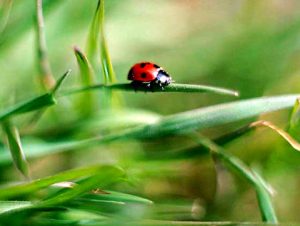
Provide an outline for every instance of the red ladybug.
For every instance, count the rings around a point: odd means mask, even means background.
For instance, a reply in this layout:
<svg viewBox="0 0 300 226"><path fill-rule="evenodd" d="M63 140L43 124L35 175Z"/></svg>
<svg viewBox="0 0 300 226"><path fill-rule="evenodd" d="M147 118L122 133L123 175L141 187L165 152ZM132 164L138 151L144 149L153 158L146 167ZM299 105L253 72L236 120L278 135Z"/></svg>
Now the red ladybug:
<svg viewBox="0 0 300 226"><path fill-rule="evenodd" d="M163 90L165 86L169 85L172 81L172 79L169 74L165 71L159 66L153 63L149 62L143 62L133 65L128 74L128 80L132 80L132 84L135 89L135 90L139 88L140 87L148 88L152 90L156 88L162 89Z"/></svg>

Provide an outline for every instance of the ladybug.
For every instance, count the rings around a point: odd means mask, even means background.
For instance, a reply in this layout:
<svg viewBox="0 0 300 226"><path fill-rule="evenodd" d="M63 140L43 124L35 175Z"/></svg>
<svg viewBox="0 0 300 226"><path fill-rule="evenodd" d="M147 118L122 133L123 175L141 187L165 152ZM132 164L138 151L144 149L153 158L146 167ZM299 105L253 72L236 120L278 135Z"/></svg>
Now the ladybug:
<svg viewBox="0 0 300 226"><path fill-rule="evenodd" d="M132 80L132 84L135 90L136 90L141 87L144 88L151 89L152 91L155 89L159 89L163 90L165 86L169 85L172 81L172 79L168 73L161 67L153 63L149 62L142 62L136 64L132 66L128 74L128 80Z"/></svg>

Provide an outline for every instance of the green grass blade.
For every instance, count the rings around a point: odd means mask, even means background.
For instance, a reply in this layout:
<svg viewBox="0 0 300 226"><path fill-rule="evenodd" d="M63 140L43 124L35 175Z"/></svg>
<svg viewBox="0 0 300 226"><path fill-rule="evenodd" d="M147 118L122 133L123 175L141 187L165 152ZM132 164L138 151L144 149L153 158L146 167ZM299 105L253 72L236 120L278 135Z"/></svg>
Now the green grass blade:
<svg viewBox="0 0 300 226"><path fill-rule="evenodd" d="M113 68L111 60L106 41L103 35L101 35L101 61L103 69L103 73L105 78L104 82L107 84L114 83L117 81Z"/></svg>
<svg viewBox="0 0 300 226"><path fill-rule="evenodd" d="M245 119L252 117L255 117L261 114L287 108L293 106L295 99L300 95L296 94L297 95L289 95L269 97L256 98L212 106L208 107L185 112L165 117L165 118L154 124L145 126L144 128L141 128L137 135L141 137L147 137L160 136L162 135L184 133L195 130L199 130Z"/></svg>
<svg viewBox="0 0 300 226"><path fill-rule="evenodd" d="M104 78L104 82L105 84L113 82L117 81L116 80L109 53L104 33L104 0L98 0L98 2L95 13L93 18L88 37L87 42L87 46L86 50L87 54L87 58L91 61L92 65L96 68L96 66L94 66L100 57L101 62L103 71ZM99 49L100 50L100 54L98 54Z"/></svg>
<svg viewBox="0 0 300 226"><path fill-rule="evenodd" d="M276 223L278 222L276 214L274 210L271 198L268 190L265 185L267 184L258 174L253 172L250 168L237 158L228 153L222 148L218 146L207 138L201 136L197 136L199 142L204 145L208 147L217 158L221 159L224 163L226 165L235 172L242 178L246 179L249 184L255 189L261 214L263 221L270 223Z"/></svg>
<svg viewBox="0 0 300 226"><path fill-rule="evenodd" d="M112 166L105 166L99 171L94 175L90 177L82 182L77 184L74 188L67 190L61 193L54 197L52 197L41 202L37 204L38 207L49 206L58 205L66 202L73 199L81 196L85 193L97 188L106 186L117 181L118 181L124 177L124 171L119 168Z"/></svg>
<svg viewBox="0 0 300 226"><path fill-rule="evenodd" d="M290 119L288 131L291 135L297 139L299 139L300 125L300 101L298 98L295 102Z"/></svg>
<svg viewBox="0 0 300 226"><path fill-rule="evenodd" d="M55 86L52 88L51 93L53 95L55 94L60 87L62 83L69 74L70 74L71 70L70 69L66 71L56 82Z"/></svg>
<svg viewBox="0 0 300 226"><path fill-rule="evenodd" d="M15 212L16 211L27 209L33 206L32 202L26 201L0 201L0 218L1 216L1 215Z"/></svg>
<svg viewBox="0 0 300 226"><path fill-rule="evenodd" d="M33 98L29 100L23 102L11 107L8 109L0 113L0 121L2 121L9 117L20 114L38 110L42 108L51 106L52 105L56 104L56 100L54 99L53 95L47 93Z"/></svg>
<svg viewBox="0 0 300 226"><path fill-rule="evenodd" d="M79 48L75 46L74 49L74 53L76 57L77 62L79 67L81 79L81 84L84 86L91 86L94 82L94 73L91 65L87 58L84 54Z"/></svg>
<svg viewBox="0 0 300 226"><path fill-rule="evenodd" d="M86 49L87 57L90 61L93 67L96 68L97 62L99 58L100 54L99 53L99 42L100 28L99 21L101 21L100 14L100 1L98 1L96 9L90 28L87 40Z"/></svg>
<svg viewBox="0 0 300 226"><path fill-rule="evenodd" d="M263 179L260 179L247 167L238 159L228 154L218 152L217 156L227 165L240 175L240 176L248 181L254 188L255 189L262 218L263 221L272 223L276 223L278 222L277 218L272 202L270 195L268 191L264 186L265 182L263 183L260 181Z"/></svg>
<svg viewBox="0 0 300 226"><path fill-rule="evenodd" d="M122 139L134 139L159 137L167 135L188 133L195 130L201 130L212 127L253 117L257 117L261 114L279 110L285 108L292 107L296 99L300 95L297 94L293 95L288 95L268 97L256 98L244 100L197 109L164 117L148 125L139 126L104 136L77 141L70 141L40 144L35 146L32 144L28 144L28 150L26 153L27 157L36 157L59 152L68 151L92 145L97 145ZM0 152L0 163L4 164L10 159L5 152ZM24 145L24 149L27 150L27 149Z"/></svg>
<svg viewBox="0 0 300 226"><path fill-rule="evenodd" d="M126 209L132 207L132 204L141 206L142 205L151 205L153 201L136 196L118 192L112 191L107 192L102 190L96 189L97 190L84 195L69 202L66 205L71 208L74 209L74 208L86 211L100 214L106 216L110 217L114 217L113 213L114 214L118 214L118 217L121 217ZM146 207L141 207L144 208Z"/></svg>
<svg viewBox="0 0 300 226"><path fill-rule="evenodd" d="M153 92L174 92L195 93L199 93L208 92L225 95L238 96L238 92L233 90L217 87L203 85L187 84L183 84L173 83L163 88L165 89L163 90L162 90L158 88L154 89ZM67 95L94 90L106 90L104 89L112 90L129 91L133 92L138 91L147 92L151 93L152 91L142 86L138 87L136 91L132 85L127 83L128 84L122 84L104 85L102 84L91 86L79 88L64 92L63 93L62 95Z"/></svg>
<svg viewBox="0 0 300 226"><path fill-rule="evenodd" d="M258 173L254 171L252 171L256 179L257 184L256 189L256 193L259 206L259 207L261 211L263 221L268 222L274 223L278 223L278 221L272 202L271 198L270 193L268 190L268 187L266 187L266 183Z"/></svg>
<svg viewBox="0 0 300 226"><path fill-rule="evenodd" d="M107 85L108 84L116 82L116 77L113 69L111 60L110 55L108 50L104 32L104 0L98 0L98 2L90 30L88 38L87 47L87 56L90 60L95 70L97 69L97 64L99 57L101 62L103 75L103 83ZM102 99L104 104L103 108L109 108L112 106L120 107L122 103L121 97L117 94L113 93L109 90L105 90L104 94ZM101 51L99 55L97 51Z"/></svg>
<svg viewBox="0 0 300 226"><path fill-rule="evenodd" d="M99 16L97 17L99 20L98 24L99 22L100 42L100 51L102 67L104 75L105 81L104 79L105 84L114 83L116 82L116 79L111 60L107 45L107 43L104 32L104 0L99 0L96 14L99 14Z"/></svg>
<svg viewBox="0 0 300 226"><path fill-rule="evenodd" d="M104 166L90 166L83 168L75 169L63 172L58 174L43 178L20 184L3 187L0 188L0 199L9 199L14 197L32 193L43 188L45 188L51 185L59 182L68 181L80 178L92 176L92 175L96 174L102 170Z"/></svg>
<svg viewBox="0 0 300 226"><path fill-rule="evenodd" d="M29 112L38 110L56 104L56 99L55 101L54 95L58 89L61 85L63 81L69 73L70 71L69 69L56 83L56 84L50 93L48 93L38 96L26 101L20 103L14 106L13 106L6 110L2 112L0 112L0 121L2 121L12 116Z"/></svg>
<svg viewBox="0 0 300 226"><path fill-rule="evenodd" d="M13 127L9 121L7 120L2 123L2 126L7 138L7 141L11 155L13 159L13 161L18 170L27 178L29 178L29 169L24 152L23 151L19 133L16 127Z"/></svg>
<svg viewBox="0 0 300 226"><path fill-rule="evenodd" d="M151 200L147 199L137 196L129 194L113 191L106 190L102 193L98 193L86 195L85 194L84 198L87 198L99 200L114 201L126 203L129 202L133 203L148 204L153 204L153 202Z"/></svg>
<svg viewBox="0 0 300 226"><path fill-rule="evenodd" d="M78 47L74 47L74 51L80 71L81 83L82 86L91 86L94 82L94 73L90 63L87 58ZM80 113L85 116L87 116L91 115L94 111L94 106L96 103L94 100L94 96L92 93L88 92L84 93L78 97L78 102L75 104L78 104L78 109L80 109Z"/></svg>

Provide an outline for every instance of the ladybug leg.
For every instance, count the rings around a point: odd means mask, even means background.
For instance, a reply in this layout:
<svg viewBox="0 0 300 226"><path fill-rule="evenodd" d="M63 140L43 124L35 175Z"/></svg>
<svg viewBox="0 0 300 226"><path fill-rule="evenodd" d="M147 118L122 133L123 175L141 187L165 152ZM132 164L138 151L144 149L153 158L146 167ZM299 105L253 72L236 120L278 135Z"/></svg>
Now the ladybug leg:
<svg viewBox="0 0 300 226"><path fill-rule="evenodd" d="M149 90L153 92L153 86L152 82L148 83L147 83L145 87L146 87L145 93L146 92Z"/></svg>
<svg viewBox="0 0 300 226"><path fill-rule="evenodd" d="M137 92L139 85L136 81L132 81L131 84L131 85L134 89L136 93Z"/></svg>
<svg viewBox="0 0 300 226"><path fill-rule="evenodd" d="M155 79L154 81L150 82L150 86L149 87L152 92L154 92L156 87L157 87L157 82Z"/></svg>
<svg viewBox="0 0 300 226"><path fill-rule="evenodd" d="M158 80L156 84L157 86L161 91L164 90L163 84L159 81Z"/></svg>

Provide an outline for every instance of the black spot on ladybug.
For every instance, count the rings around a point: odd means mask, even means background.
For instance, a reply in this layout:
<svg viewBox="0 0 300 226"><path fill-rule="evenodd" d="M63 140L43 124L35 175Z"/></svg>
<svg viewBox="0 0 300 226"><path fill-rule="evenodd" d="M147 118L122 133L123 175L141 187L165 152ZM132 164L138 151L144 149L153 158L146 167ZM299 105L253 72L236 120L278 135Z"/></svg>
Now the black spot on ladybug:
<svg viewBox="0 0 300 226"><path fill-rule="evenodd" d="M156 68L160 68L160 66L156 65L155 63L154 66Z"/></svg>
<svg viewBox="0 0 300 226"><path fill-rule="evenodd" d="M142 68L144 68L146 65L146 63L141 63L140 66Z"/></svg>
<svg viewBox="0 0 300 226"><path fill-rule="evenodd" d="M148 77L147 76L147 74L143 72L142 74L141 72L141 77L144 78Z"/></svg>

